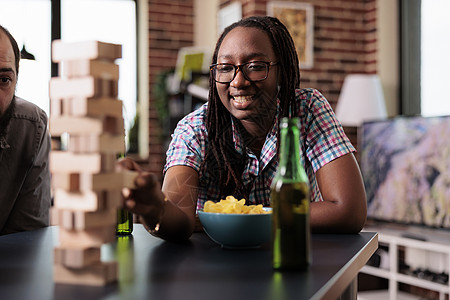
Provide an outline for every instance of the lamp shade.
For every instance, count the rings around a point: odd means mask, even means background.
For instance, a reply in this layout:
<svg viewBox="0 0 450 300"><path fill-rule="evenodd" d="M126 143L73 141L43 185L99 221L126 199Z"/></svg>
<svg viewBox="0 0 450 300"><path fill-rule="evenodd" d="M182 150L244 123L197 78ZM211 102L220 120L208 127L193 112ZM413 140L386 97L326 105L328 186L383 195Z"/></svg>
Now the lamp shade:
<svg viewBox="0 0 450 300"><path fill-rule="evenodd" d="M346 77L340 94L336 108L336 117L343 126L359 126L365 121L386 118L387 116L385 102L382 88L380 80L377 75L369 74L351 74Z"/></svg>

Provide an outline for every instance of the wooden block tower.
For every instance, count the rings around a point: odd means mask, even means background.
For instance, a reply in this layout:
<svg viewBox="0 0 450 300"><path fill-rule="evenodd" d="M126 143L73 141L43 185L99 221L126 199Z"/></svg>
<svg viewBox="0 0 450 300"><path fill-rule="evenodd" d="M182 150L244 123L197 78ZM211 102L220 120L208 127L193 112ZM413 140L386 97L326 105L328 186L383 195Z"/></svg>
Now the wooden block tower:
<svg viewBox="0 0 450 300"><path fill-rule="evenodd" d="M52 61L59 63L60 77L52 78L50 82L50 117L49 126L52 139L57 141L50 155L50 168L52 175L52 187L54 202L51 213L52 225L59 225L59 244L54 250L54 282L61 283L87 285L104 285L117 280L117 261L101 262L100 252L102 244L114 241L117 218L117 210L121 204L121 191L123 187L133 187L135 173L127 171L116 171L117 155L125 152L125 143L124 122L122 114L122 101L117 99L118 95L119 66L114 61L121 57L121 45L93 41L68 43L59 40L52 43Z"/></svg>

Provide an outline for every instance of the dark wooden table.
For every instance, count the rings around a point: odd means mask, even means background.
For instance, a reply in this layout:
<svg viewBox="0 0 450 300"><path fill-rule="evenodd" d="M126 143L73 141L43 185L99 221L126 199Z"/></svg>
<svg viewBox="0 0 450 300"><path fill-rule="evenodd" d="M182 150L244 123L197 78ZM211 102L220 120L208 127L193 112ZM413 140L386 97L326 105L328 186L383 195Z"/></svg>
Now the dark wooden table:
<svg viewBox="0 0 450 300"><path fill-rule="evenodd" d="M221 299L337 299L343 294L354 298L357 274L378 247L378 238L376 233L372 232L344 235L326 234L312 235L313 262L307 271L275 273L271 267L271 253L269 244L257 249L235 250L223 249L212 241L204 233L195 233L188 243L179 244L166 242L148 234L141 224L135 224L133 235L128 237L118 237L115 243L102 245L102 260L117 260L119 265L119 282L100 287L58 284L53 283L53 248L58 242L58 227L51 227L32 231L0 236L0 299L82 299L180 299L184 300Z"/></svg>

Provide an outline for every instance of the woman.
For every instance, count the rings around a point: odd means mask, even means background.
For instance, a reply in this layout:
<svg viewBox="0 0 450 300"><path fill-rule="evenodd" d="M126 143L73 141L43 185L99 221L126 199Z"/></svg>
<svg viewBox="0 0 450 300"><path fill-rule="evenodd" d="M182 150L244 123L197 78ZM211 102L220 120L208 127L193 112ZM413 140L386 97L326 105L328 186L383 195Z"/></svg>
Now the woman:
<svg viewBox="0 0 450 300"><path fill-rule="evenodd" d="M168 150L162 190L154 175L143 172L130 159L120 162L124 167L141 171L136 182L138 189L126 193L125 207L134 213L138 214L151 233L167 240L187 240L191 235L195 226L196 209L202 209L205 200L219 201L229 195L247 198L247 204L270 204L269 194L270 186L278 164L277 151L278 147L279 121L282 117L299 116L301 123L301 147L303 163L311 184L311 229L315 232L335 232L352 233L360 231L366 220L366 203L365 192L359 169L353 154L354 149L337 121L327 100L315 89L297 89L300 83L299 64L292 38L286 28L278 19L266 16L244 19L226 28L217 43L212 60L210 81L209 102L179 122Z"/></svg>

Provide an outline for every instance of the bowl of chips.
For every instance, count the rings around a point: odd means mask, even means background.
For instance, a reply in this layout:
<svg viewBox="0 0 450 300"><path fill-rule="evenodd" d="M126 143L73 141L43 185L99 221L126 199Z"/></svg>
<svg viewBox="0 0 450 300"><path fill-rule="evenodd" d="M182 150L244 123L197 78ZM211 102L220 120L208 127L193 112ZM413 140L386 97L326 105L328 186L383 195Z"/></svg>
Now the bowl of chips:
<svg viewBox="0 0 450 300"><path fill-rule="evenodd" d="M210 238L224 248L253 248L258 247L270 241L271 237L271 228L272 214L271 208L267 208L260 205L245 205L245 199L238 200L232 196L228 197L217 202L209 201L205 202L203 211L198 212L200 221L205 231Z"/></svg>

